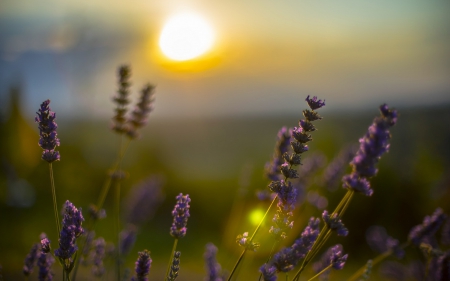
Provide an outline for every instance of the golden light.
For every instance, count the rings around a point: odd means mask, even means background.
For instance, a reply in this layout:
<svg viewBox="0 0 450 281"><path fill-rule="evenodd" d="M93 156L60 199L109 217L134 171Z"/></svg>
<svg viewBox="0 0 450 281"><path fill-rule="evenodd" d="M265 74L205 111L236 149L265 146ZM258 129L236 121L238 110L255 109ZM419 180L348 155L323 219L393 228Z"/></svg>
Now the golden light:
<svg viewBox="0 0 450 281"><path fill-rule="evenodd" d="M264 211L260 209L256 209L250 212L249 218L250 222L254 225L258 225L262 219L264 215Z"/></svg>
<svg viewBox="0 0 450 281"><path fill-rule="evenodd" d="M182 14L178 14L169 19L164 26L160 35L159 44L162 52L170 59L178 61L186 61L197 57L205 53L212 47L214 39L214 34L210 25L199 15L192 13L184 13Z"/></svg>

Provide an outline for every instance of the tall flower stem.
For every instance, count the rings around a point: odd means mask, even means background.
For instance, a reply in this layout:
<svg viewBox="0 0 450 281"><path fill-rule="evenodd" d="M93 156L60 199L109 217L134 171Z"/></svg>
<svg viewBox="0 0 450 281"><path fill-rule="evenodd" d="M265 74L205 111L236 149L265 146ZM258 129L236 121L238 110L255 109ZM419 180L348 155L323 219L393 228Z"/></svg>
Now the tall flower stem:
<svg viewBox="0 0 450 281"><path fill-rule="evenodd" d="M322 229L318 237L313 246L306 256L300 268L297 272L293 279L293 281L299 280L300 275L306 266L314 257L320 250L329 238L331 236L332 230L326 224ZM355 190L348 190L338 205L335 209L332 214L338 214L341 218L348 207L350 202L353 197Z"/></svg>
<svg viewBox="0 0 450 281"><path fill-rule="evenodd" d="M169 277L170 270L173 260L177 245L178 241L178 238L175 238L174 242L170 256L170 257L164 280L168 280L168 275Z"/></svg>
<svg viewBox="0 0 450 281"><path fill-rule="evenodd" d="M255 235L256 235L265 219L275 202L278 196L277 194L272 201L263 217L256 228L249 240L249 243L251 243ZM247 250L247 248L244 248L238 260L232 270L227 280L228 281L230 281L233 275L244 256Z"/></svg>
<svg viewBox="0 0 450 281"><path fill-rule="evenodd" d="M49 172L51 185L53 202L54 211L56 224L57 232L57 237L60 237L60 233L61 231L60 226L60 222L58 212L57 202L56 195L54 179L52 165L52 163L49 163Z"/></svg>

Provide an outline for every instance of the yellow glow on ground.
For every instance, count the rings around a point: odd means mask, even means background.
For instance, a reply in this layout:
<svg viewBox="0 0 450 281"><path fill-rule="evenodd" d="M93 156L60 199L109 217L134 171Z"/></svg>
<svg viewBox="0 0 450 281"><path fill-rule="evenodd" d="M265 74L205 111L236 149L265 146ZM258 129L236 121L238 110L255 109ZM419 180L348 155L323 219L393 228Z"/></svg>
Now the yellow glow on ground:
<svg viewBox="0 0 450 281"><path fill-rule="evenodd" d="M193 13L182 13L171 17L165 24L161 32L159 40L159 46L164 55L173 60L178 61L186 61L197 57L205 53L212 47L214 39L214 33L209 23L204 20L201 16Z"/></svg>
<svg viewBox="0 0 450 281"><path fill-rule="evenodd" d="M249 215L249 219L252 224L254 225L258 225L262 219L264 215L264 211L260 209L256 209L252 211L251 211Z"/></svg>

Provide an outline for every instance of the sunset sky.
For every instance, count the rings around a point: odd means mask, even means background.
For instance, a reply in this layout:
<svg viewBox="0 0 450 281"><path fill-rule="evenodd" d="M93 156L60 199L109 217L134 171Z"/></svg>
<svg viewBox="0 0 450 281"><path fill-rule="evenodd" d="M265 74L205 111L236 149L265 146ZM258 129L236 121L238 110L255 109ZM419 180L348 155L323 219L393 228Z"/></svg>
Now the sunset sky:
<svg viewBox="0 0 450 281"><path fill-rule="evenodd" d="M303 100L308 94L325 98L330 110L361 110L387 102L395 107L450 104L450 1L304 1L228 0L146 1L142 0L112 1L0 0L0 103L5 104L8 89L13 85L22 84L26 101L23 108L32 115L43 100L49 97L52 101L52 109L73 116L82 114L111 115L111 97L116 91L116 68L123 63L132 65L134 95L147 81L157 85L155 115L162 117L180 116L185 117L222 116L248 114L288 114L300 111L304 106ZM158 45L158 38L167 19L178 12L194 12L209 23L216 37L211 49L202 56L187 62L176 62L164 57Z"/></svg>

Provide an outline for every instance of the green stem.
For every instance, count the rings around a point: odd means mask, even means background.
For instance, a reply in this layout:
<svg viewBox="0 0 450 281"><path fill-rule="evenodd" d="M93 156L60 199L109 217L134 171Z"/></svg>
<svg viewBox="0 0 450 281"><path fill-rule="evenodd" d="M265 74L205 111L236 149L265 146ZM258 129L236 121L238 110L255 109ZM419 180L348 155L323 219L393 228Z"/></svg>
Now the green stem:
<svg viewBox="0 0 450 281"><path fill-rule="evenodd" d="M254 237L260 228L265 219L275 202L278 196L277 194L272 201L266 212L261 220L258 225L254 232L248 241L251 243ZM228 281L230 281L233 275L241 261L247 250L247 248L244 248L238 260L232 270L227 280Z"/></svg>
<svg viewBox="0 0 450 281"><path fill-rule="evenodd" d="M117 271L118 281L120 281L121 271L120 269L121 265L121 261L120 263L121 258L120 247L120 186L120 181L116 181L116 198L115 207L116 225L117 245L118 245L117 250Z"/></svg>
<svg viewBox="0 0 450 281"><path fill-rule="evenodd" d="M55 217L57 233L57 236L59 239L61 230L60 227L60 223L58 211L56 195L54 179L52 165L52 163L49 163L49 170L51 186L52 191L53 205Z"/></svg>
<svg viewBox="0 0 450 281"><path fill-rule="evenodd" d="M317 274L308 280L309 281L310 281L316 278L327 271L328 270L332 267L332 264L331 264L325 268Z"/></svg>
<svg viewBox="0 0 450 281"><path fill-rule="evenodd" d="M170 270L173 260L175 251L176 251L177 244L178 242L178 238L175 238L171 253L168 265L165 276L165 279L163 280L168 280L168 278Z"/></svg>

